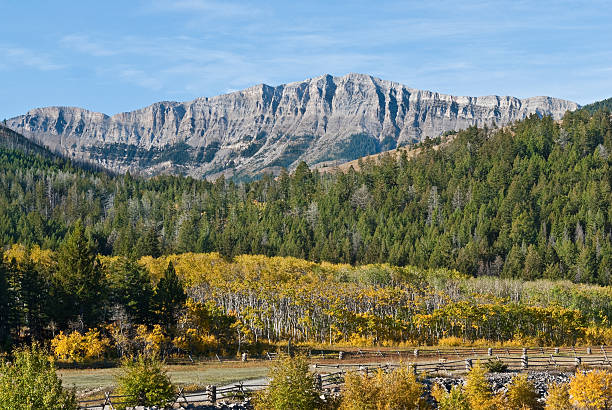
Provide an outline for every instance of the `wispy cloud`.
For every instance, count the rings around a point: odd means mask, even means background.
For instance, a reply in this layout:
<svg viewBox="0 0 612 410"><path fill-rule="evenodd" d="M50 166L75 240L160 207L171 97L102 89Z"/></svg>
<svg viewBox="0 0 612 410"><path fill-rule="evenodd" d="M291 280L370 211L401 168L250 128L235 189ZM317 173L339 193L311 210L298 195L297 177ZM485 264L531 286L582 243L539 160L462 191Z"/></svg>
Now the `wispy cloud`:
<svg viewBox="0 0 612 410"><path fill-rule="evenodd" d="M36 69L42 71L46 71L59 70L65 67L65 65L54 62L52 58L46 54L40 52L36 52L27 48L7 46L0 46L0 52L4 57L4 64L0 65L0 67L9 68L22 68L24 67Z"/></svg>
<svg viewBox="0 0 612 410"><path fill-rule="evenodd" d="M115 55L117 54L117 49L110 46L110 45L101 43L101 42L92 40L88 35L71 34L73 35L68 35L61 38L60 43L62 46L72 50L98 57L105 57Z"/></svg>

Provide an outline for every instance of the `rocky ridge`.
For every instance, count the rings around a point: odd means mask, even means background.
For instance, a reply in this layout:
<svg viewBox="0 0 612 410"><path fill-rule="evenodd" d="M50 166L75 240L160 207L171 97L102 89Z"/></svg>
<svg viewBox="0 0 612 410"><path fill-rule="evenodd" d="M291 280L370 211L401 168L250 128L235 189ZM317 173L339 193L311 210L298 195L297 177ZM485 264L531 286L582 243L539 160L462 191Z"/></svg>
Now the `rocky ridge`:
<svg viewBox="0 0 612 410"><path fill-rule="evenodd" d="M427 137L435 137L447 131L494 124L504 125L533 114L549 115L558 120L566 111L580 108L576 103L549 97L537 97L522 99L506 96L460 97L409 88L401 84L361 74L349 74L341 77L326 75L303 81L273 87L263 84L232 93L209 98L200 98L187 102L159 102L138 110L111 116L74 107L50 107L34 109L23 115L7 120L8 127L72 157L93 162L117 172L131 171L149 175L166 172L213 178L221 174L243 178L250 178L264 172L278 173L282 167L291 168L304 159L309 165L333 165L420 141Z"/></svg>

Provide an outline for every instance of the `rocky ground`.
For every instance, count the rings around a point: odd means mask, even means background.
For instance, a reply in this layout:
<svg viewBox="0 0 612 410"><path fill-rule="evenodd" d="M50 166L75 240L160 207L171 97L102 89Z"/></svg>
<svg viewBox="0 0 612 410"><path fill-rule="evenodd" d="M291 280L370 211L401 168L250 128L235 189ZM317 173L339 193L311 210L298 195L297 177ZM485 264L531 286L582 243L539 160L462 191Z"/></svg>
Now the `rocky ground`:
<svg viewBox="0 0 612 410"><path fill-rule="evenodd" d="M528 372L528 380L534 383L537 393L543 398L547 391L547 386L552 383L565 382L569 381L572 373L562 372ZM487 377L491 384L495 393L506 391L508 385L517 372L505 372L503 373L488 373ZM429 378L424 382L431 386L434 382L443 385L448 391L455 385L463 385L466 379L459 377L436 377Z"/></svg>

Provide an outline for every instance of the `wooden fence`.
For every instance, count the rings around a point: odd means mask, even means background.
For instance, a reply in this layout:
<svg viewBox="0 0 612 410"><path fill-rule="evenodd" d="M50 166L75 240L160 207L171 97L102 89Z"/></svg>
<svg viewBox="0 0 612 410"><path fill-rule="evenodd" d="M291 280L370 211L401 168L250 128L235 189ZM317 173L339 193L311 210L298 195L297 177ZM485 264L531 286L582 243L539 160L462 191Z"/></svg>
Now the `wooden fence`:
<svg viewBox="0 0 612 410"><path fill-rule="evenodd" d="M589 356L595 354L601 354L606 357L612 357L612 347L606 346L596 346L578 348L572 347L539 347L521 348L481 347L477 348L469 347L459 347L439 348L431 347L417 348L408 350L404 349L400 350L385 350L361 349L349 351L310 351L308 355L311 359L332 360L340 360L370 358L387 358L407 361L418 360L428 358L448 358L455 357L460 358L470 356L474 357L483 356L493 357L504 356L510 356L528 354L550 355L575 357L582 356Z"/></svg>
<svg viewBox="0 0 612 410"><path fill-rule="evenodd" d="M612 347L600 347L571 348L447 348L443 349L431 348L397 351L364 350L314 353L310 351L311 360L321 359L323 360L334 359L335 363L317 362L313 363L319 387L325 390L337 389L343 384L346 373L352 371L358 371L369 376L380 370L387 372L407 364L416 374L442 374L463 373L469 371L477 360L485 363L489 360L497 360L508 366L508 370L518 371L539 370L568 370L580 367L608 367L612 369ZM188 405L206 403L215 404L219 401L234 401L242 399L267 386L262 384L245 384L241 382L234 385L222 387L208 386L205 390L187 393L182 389L177 392L172 407ZM103 398L79 401L79 409L113 409L116 405L133 402L136 397L113 395L107 392ZM379 364L348 363L344 361L351 358L398 359L410 364L389 363ZM269 354L266 359L274 360L279 357L275 354Z"/></svg>
<svg viewBox="0 0 612 410"><path fill-rule="evenodd" d="M268 385L262 384L251 384L245 385L241 382L234 385L222 387L212 386L208 386L205 390L187 393L182 388L177 392L174 399L168 405L172 408L181 408L189 404L210 404L214 405L219 401L241 401L250 396L255 392L263 389ZM115 406L128 404L131 405L135 402L142 402L140 398L136 396L116 395L106 392L103 398L83 400L79 400L79 409L98 410L110 410L115 409Z"/></svg>

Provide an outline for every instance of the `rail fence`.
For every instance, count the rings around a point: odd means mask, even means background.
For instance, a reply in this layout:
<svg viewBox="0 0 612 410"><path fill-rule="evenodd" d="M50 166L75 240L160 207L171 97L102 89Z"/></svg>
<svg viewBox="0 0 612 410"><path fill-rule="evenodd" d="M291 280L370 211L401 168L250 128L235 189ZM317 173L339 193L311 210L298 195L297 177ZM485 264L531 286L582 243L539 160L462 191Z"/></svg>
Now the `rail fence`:
<svg viewBox="0 0 612 410"><path fill-rule="evenodd" d="M580 349L571 348L456 348L438 349L434 348L416 349L412 351L396 351L362 350L347 352L335 352L332 358L328 353L310 355L311 359L334 359L343 361L349 358L377 358L412 359L408 366L416 374L444 374L461 373L469 371L476 361L496 360L501 362L513 371L544 370L565 370L586 367L612 367L612 347L601 346L596 348L588 347ZM212 385L201 391L187 392L180 388L173 402L168 404L174 408L190 404L215 404L219 401L238 401L251 396L254 392L266 388L265 384L247 384L240 382L233 385L222 387ZM387 372L407 365L397 363L373 364L339 362L333 363L318 363L313 363L318 385L321 389L328 391L339 389L344 382L347 373L357 371L368 376L380 370ZM138 397L113 395L107 391L102 398L79 400L79 409L104 410L114 409L118 405L140 401ZM279 357L275 354L270 354L267 360L274 360ZM421 359L436 357L435 361L429 360L417 361Z"/></svg>
<svg viewBox="0 0 612 410"><path fill-rule="evenodd" d="M524 348L518 347L514 348L498 347L494 348L488 347L458 347L440 348L430 347L418 348L407 350L383 350L361 349L349 351L338 351L334 352L326 351L310 351L308 355L311 359L318 359L343 360L351 358L393 358L403 360L412 360L424 358L442 358L475 356L509 356L527 354L533 354L563 356L575 357L600 353L607 357L612 355L612 347L608 346L582 347L583 348L567 347L538 347Z"/></svg>
<svg viewBox="0 0 612 410"><path fill-rule="evenodd" d="M234 385L222 387L212 386L208 386L205 390L193 392L185 392L182 388L177 392L173 401L167 404L171 408L182 408L190 404L210 404L214 405L221 401L228 401L232 402L239 401L251 396L255 392L263 389L268 386L264 384L251 384L245 385L242 381ZM119 405L134 405L134 403L144 403L144 399L138 396L114 395L108 392L104 392L104 397L100 398L84 400L79 400L79 409L84 410L113 410Z"/></svg>

